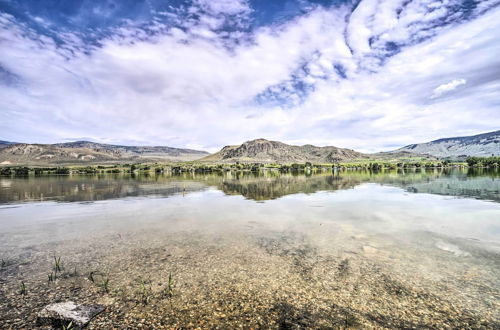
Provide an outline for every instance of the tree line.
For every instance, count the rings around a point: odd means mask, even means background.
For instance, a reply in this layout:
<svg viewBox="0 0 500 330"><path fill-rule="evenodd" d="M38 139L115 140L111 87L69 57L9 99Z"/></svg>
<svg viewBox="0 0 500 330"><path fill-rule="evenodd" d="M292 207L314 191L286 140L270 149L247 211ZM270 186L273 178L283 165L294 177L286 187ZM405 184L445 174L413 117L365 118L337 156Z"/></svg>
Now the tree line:
<svg viewBox="0 0 500 330"><path fill-rule="evenodd" d="M492 156L490 157L468 157L466 161L468 165L468 166L473 167L471 166L478 167L482 166L485 167L496 167L500 166L500 156Z"/></svg>

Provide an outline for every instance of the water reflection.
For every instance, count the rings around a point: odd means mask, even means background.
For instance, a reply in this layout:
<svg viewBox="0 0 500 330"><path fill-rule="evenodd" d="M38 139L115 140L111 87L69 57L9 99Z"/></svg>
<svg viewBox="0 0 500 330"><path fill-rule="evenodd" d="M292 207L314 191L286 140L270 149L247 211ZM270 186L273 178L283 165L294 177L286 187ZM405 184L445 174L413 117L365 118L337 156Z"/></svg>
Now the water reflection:
<svg viewBox="0 0 500 330"><path fill-rule="evenodd" d="M449 170L415 171L388 171L378 172L362 171L332 172L308 175L282 174L272 171L258 173L232 172L220 174L202 174L186 173L179 175L131 175L117 174L95 175L47 176L23 178L9 177L0 178L0 203L11 203L37 201L48 201L71 202L93 201L143 196L155 196L166 197L178 194L185 194L213 187L229 195L241 195L248 199L259 201L279 198L291 194L304 193L308 194L320 191L332 191L350 189L364 183L374 183L399 187L413 193L425 193L482 199L500 202L500 174L498 170L479 170L475 169L463 170L454 169Z"/></svg>

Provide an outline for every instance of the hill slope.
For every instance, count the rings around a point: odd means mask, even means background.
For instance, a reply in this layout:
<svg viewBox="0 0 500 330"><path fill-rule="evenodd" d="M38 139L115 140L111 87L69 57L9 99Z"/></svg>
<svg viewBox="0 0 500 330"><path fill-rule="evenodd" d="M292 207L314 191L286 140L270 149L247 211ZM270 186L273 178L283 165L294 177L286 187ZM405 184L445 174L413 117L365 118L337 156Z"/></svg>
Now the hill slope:
<svg viewBox="0 0 500 330"><path fill-rule="evenodd" d="M285 163L302 162L331 163L349 160L367 158L367 155L348 149L338 148L333 146L319 147L311 145L295 146L276 141L271 141L264 139L255 139L257 140L248 141L238 146L226 146L216 153L201 159L201 161L226 162L252 162Z"/></svg>
<svg viewBox="0 0 500 330"><path fill-rule="evenodd" d="M412 144L394 151L397 152L406 151L411 153L426 154L441 158L463 159L469 156L500 156L500 130L497 131L471 136L444 138L425 143Z"/></svg>
<svg viewBox="0 0 500 330"><path fill-rule="evenodd" d="M126 146L102 144L85 141L79 141L75 142L54 144L8 144L0 149L0 164L9 165L28 165L73 164L112 163L127 161L135 162L154 161L185 161L198 159L207 155L207 152L188 149L183 149L161 146Z"/></svg>

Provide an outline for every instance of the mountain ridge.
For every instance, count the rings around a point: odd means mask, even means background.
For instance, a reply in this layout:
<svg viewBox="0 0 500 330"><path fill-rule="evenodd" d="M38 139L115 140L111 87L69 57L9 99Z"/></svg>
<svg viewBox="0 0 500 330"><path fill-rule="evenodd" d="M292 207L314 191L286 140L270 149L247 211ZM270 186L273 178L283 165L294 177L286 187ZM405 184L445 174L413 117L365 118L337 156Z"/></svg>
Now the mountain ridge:
<svg viewBox="0 0 500 330"><path fill-rule="evenodd" d="M279 163L302 162L314 162L333 163L342 161L367 158L368 156L350 149L331 146L318 147L310 144L300 146L290 145L280 142L261 138L253 140L247 141L239 145L231 145L223 147L220 151L199 160L202 161L229 162L264 162Z"/></svg>
<svg viewBox="0 0 500 330"><path fill-rule="evenodd" d="M84 141L79 141L63 143L49 144L11 143L4 141L5 142L0 149L0 164L5 165L15 164L19 165L81 164L112 163L127 161L131 162L152 161L187 161L194 160L210 154L205 151L201 151L190 149L176 148L164 146L128 146L114 145Z"/></svg>
<svg viewBox="0 0 500 330"><path fill-rule="evenodd" d="M312 162L321 163L333 163L345 161L405 159L413 157L421 157L428 160L444 159L463 160L470 156L484 156L500 155L500 130L469 136L463 136L437 139L426 143L411 144L392 151L368 154L355 151L351 149L332 146L325 146L321 147L308 144L298 146L261 138L247 141L239 145L228 145L211 154L205 151L164 146L133 146L106 144L88 141L78 141L52 144L18 143L0 140L0 165L96 164L101 163L134 162L174 162L193 161L230 163L239 162L294 163Z"/></svg>
<svg viewBox="0 0 500 330"><path fill-rule="evenodd" d="M404 151L421 154L426 154L445 159L447 158L459 160L462 160L470 156L480 156L484 157L491 156L500 156L500 130L469 136L462 136L436 139L432 141L423 143L411 144L395 150L392 152L399 152Z"/></svg>

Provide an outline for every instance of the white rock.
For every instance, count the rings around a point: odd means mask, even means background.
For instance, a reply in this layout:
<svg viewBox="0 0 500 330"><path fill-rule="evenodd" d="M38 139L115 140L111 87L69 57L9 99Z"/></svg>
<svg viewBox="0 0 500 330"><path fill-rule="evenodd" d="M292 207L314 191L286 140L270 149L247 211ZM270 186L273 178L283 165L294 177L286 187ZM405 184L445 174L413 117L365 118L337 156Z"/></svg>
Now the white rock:
<svg viewBox="0 0 500 330"><path fill-rule="evenodd" d="M77 304L71 301L66 302L61 302L48 305L42 309L38 315L37 322L38 325L49 325L58 327L67 326L70 322L74 328L81 328L90 322L90 320L105 309L105 306L96 304L92 305L83 305Z"/></svg>

